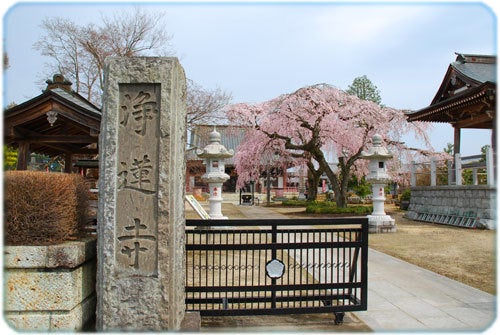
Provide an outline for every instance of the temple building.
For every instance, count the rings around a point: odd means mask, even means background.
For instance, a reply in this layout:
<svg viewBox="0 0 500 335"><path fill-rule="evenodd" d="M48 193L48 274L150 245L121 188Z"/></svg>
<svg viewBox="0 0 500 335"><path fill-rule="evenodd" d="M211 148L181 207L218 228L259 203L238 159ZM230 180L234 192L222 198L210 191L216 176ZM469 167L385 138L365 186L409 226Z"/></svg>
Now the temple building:
<svg viewBox="0 0 500 335"><path fill-rule="evenodd" d="M27 101L4 110L4 144L18 149L17 170L27 170L30 154L35 153L41 154L51 157L60 156L64 157L64 172L78 172L78 169L98 168L97 160L88 160L97 156L98 152L98 141L101 117L101 110L71 89L72 82L67 81L61 74L55 74L53 78L46 81L47 87L41 94ZM78 167L80 158L82 160L83 166Z"/></svg>
<svg viewBox="0 0 500 335"><path fill-rule="evenodd" d="M448 123L454 127L454 154L460 153L461 128L492 129L492 135L491 143L494 151L496 144L496 131L495 127L496 115L496 56L474 55L456 53L456 60L449 65L443 80L437 92L430 105L408 115L408 122L418 121Z"/></svg>
<svg viewBox="0 0 500 335"><path fill-rule="evenodd" d="M456 60L449 65L443 80L434 98L429 106L408 114L408 121L412 122L416 121L446 123L451 124L454 129L454 158L443 163L432 160L428 162L412 163L411 182L411 199L407 216L411 219L471 228L496 228L496 140L496 56L456 53ZM491 145L485 147L485 152L480 155L464 157L460 154L461 140L461 129L491 129ZM427 184L419 183L419 177L424 176L421 180L428 180Z"/></svg>

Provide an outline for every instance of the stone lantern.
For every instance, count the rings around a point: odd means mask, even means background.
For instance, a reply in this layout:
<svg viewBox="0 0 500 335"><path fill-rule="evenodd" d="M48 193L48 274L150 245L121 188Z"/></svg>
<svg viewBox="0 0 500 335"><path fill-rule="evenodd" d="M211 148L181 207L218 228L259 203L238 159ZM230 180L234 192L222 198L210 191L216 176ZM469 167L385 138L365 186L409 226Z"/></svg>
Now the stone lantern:
<svg viewBox="0 0 500 335"><path fill-rule="evenodd" d="M385 213L384 204L386 199L385 196L384 188L390 180L389 176L386 169L386 161L392 158L393 156L382 144L382 136L378 134L375 134L372 139L373 146L366 151L361 152L361 158L365 159L369 161L369 173L366 177L366 180L372 185L373 199L373 211L371 215L368 215L369 223L369 231L376 233L387 231L388 232L395 232L396 230L395 220Z"/></svg>
<svg viewBox="0 0 500 335"><path fill-rule="evenodd" d="M231 177L225 173L225 168L224 159L232 157L234 154L234 150L227 150L221 143L221 134L214 129L210 134L209 141L210 143L202 150L197 150L196 152L197 156L204 159L206 167L206 173L202 176L202 180L208 183L210 195L209 200L209 214L211 219L226 219L228 218L223 216L221 211L222 197L222 184Z"/></svg>

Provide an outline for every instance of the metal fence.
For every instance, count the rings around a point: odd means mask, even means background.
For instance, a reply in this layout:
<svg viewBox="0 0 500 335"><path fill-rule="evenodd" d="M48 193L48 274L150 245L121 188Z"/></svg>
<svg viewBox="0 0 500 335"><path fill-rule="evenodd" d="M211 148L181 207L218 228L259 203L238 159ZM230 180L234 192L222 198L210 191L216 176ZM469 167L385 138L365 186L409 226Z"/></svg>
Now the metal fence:
<svg viewBox="0 0 500 335"><path fill-rule="evenodd" d="M188 311L198 311L203 315L230 315L333 312L337 314L347 311L367 310L367 286L368 220L364 218L344 218L340 219L271 220L186 220L186 303Z"/></svg>

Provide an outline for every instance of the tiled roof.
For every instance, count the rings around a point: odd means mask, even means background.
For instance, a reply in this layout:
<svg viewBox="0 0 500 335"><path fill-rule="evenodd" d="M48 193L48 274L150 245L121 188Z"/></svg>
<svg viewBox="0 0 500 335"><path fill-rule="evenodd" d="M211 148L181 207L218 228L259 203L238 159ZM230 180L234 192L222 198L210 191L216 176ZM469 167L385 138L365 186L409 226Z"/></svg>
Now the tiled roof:
<svg viewBox="0 0 500 335"><path fill-rule="evenodd" d="M480 83L489 82L496 83L496 63L473 63L456 61L452 63L451 62L451 66L464 75Z"/></svg>
<svg viewBox="0 0 500 335"><path fill-rule="evenodd" d="M78 97L74 95L77 93L70 93L67 91L63 89L59 88L52 88L54 89L50 89L50 91L75 104L83 108L87 111L91 113L99 116L101 115L101 111L99 109L82 98L78 98Z"/></svg>
<svg viewBox="0 0 500 335"><path fill-rule="evenodd" d="M227 150L233 149L235 153L239 145L243 140L246 132L246 128L240 126L224 125L216 125L216 129L221 135L221 144L225 146ZM214 129L214 125L197 125L191 133L189 144L189 148L195 147L199 149L202 149L209 144L209 135ZM189 150L187 153L187 160L201 160L196 156L195 150ZM225 160L225 165L234 165L234 156Z"/></svg>

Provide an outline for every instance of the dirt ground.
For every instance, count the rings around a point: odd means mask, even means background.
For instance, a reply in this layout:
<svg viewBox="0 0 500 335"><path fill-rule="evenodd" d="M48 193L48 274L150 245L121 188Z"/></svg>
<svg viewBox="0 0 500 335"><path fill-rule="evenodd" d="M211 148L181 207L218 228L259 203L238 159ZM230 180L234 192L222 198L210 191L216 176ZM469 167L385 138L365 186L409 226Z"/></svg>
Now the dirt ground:
<svg viewBox="0 0 500 335"><path fill-rule="evenodd" d="M404 212L394 206L386 205L386 212L396 220L397 233L369 234L369 246L374 249L398 258L492 294L496 294L496 230L469 229L414 221L404 218ZM307 217L303 208L283 208L275 207L274 210L290 217Z"/></svg>

